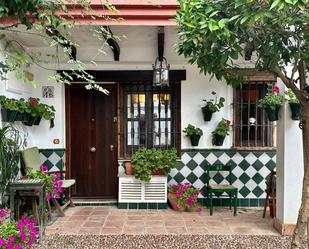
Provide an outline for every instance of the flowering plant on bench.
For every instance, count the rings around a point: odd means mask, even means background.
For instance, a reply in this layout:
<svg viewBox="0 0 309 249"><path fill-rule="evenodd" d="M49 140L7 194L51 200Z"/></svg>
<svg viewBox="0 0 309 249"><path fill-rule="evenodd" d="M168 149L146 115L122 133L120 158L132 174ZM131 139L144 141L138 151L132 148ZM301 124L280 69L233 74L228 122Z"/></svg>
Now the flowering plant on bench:
<svg viewBox="0 0 309 249"><path fill-rule="evenodd" d="M46 198L48 201L53 198L60 198L60 196L62 192L62 185L63 181L61 179L61 174L59 173L49 173L48 171L48 167L43 165L41 165L39 170L35 172L28 171L26 174L27 177L31 179L44 179L46 182Z"/></svg>
<svg viewBox="0 0 309 249"><path fill-rule="evenodd" d="M198 195L201 193L200 190L192 186L188 183L184 183L184 184L179 183L177 184L171 185L169 188L169 193L174 193L176 197L176 202L172 203L172 207L175 209L186 209L188 210L195 209L198 211L202 211L201 204L198 200Z"/></svg>

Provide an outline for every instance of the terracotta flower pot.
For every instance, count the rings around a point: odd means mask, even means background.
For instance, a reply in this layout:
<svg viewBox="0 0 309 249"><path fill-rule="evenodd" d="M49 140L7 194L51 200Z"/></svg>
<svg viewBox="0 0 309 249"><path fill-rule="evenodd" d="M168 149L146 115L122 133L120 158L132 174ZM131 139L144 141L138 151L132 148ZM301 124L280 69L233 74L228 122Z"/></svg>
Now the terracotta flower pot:
<svg viewBox="0 0 309 249"><path fill-rule="evenodd" d="M177 206L177 204L176 193L168 193L168 200L174 210L179 211L185 211L186 209L187 208L180 206L182 207Z"/></svg>
<svg viewBox="0 0 309 249"><path fill-rule="evenodd" d="M152 170L152 175L156 175L165 176L166 175L164 171L160 169L156 169Z"/></svg>
<svg viewBox="0 0 309 249"><path fill-rule="evenodd" d="M125 161L124 163L125 169L125 173L128 175L134 175L134 169L132 163L129 161Z"/></svg>

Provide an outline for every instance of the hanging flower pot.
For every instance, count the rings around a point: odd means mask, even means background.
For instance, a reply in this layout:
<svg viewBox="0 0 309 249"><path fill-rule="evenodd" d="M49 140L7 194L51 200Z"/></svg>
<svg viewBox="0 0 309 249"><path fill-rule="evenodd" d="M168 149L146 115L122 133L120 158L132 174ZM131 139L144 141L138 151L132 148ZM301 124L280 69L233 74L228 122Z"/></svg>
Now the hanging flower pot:
<svg viewBox="0 0 309 249"><path fill-rule="evenodd" d="M18 112L17 113L17 114L15 118L15 121L23 121L24 117L24 113Z"/></svg>
<svg viewBox="0 0 309 249"><path fill-rule="evenodd" d="M203 115L204 121L211 121L211 120L213 113L211 110L209 110L206 106L201 108Z"/></svg>
<svg viewBox="0 0 309 249"><path fill-rule="evenodd" d="M1 109L2 121L5 122L14 122L17 114L17 111L14 111L4 108Z"/></svg>
<svg viewBox="0 0 309 249"><path fill-rule="evenodd" d="M269 121L273 122L271 121L278 121L279 119L279 113L281 106L279 105L275 105L277 106L270 106L264 107L264 109L269 120Z"/></svg>
<svg viewBox="0 0 309 249"><path fill-rule="evenodd" d="M43 117L38 116L37 117L36 116L33 124L35 125L39 125L42 118Z"/></svg>
<svg viewBox="0 0 309 249"><path fill-rule="evenodd" d="M224 142L225 138L225 136L222 136L218 134L213 134L213 142L212 140L213 145L218 146L222 146Z"/></svg>
<svg viewBox="0 0 309 249"><path fill-rule="evenodd" d="M292 117L291 116L292 120L300 120L300 104L298 103L289 103L291 111Z"/></svg>
<svg viewBox="0 0 309 249"><path fill-rule="evenodd" d="M193 146L198 146L199 142L199 141L201 137L202 136L194 134L190 136L191 144Z"/></svg>
<svg viewBox="0 0 309 249"><path fill-rule="evenodd" d="M32 126L34 124L35 120L36 117L34 117L31 115L27 113L27 114L24 115L23 124L27 126Z"/></svg>

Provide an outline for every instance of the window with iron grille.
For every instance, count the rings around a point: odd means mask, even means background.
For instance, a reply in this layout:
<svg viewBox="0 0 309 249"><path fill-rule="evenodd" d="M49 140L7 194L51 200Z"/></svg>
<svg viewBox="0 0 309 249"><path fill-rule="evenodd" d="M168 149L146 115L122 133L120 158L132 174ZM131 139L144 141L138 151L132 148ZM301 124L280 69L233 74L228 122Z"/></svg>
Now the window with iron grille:
<svg viewBox="0 0 309 249"><path fill-rule="evenodd" d="M152 84L142 83L144 84L129 84L124 87L123 114L124 114L123 123L123 135L122 139L123 143L122 154L121 152L123 158L130 158L131 156L138 148L143 146L149 148L169 148L176 147L179 152L180 138L180 124L179 120L180 116L179 99L180 84L173 84L169 87L153 87Z"/></svg>
<svg viewBox="0 0 309 249"><path fill-rule="evenodd" d="M237 147L275 147L274 135L274 131L275 127L272 122L269 122L263 110L258 107L258 101L266 95L268 85L273 82L268 82L262 81L260 82L247 82L239 85L234 92L234 146Z"/></svg>

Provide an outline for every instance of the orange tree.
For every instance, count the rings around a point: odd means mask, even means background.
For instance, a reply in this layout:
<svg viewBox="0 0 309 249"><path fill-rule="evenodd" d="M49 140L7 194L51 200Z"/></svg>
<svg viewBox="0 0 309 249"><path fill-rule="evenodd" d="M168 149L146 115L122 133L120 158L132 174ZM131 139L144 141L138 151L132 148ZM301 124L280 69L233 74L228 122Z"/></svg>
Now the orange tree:
<svg viewBox="0 0 309 249"><path fill-rule="evenodd" d="M309 0L237 0L233 1L227 0L179 0L180 8L175 18L180 26L178 35L180 39L177 45L178 53L185 56L191 64L196 64L205 74L209 74L219 79L223 78L230 84L237 84L240 80L236 68L238 68L237 61L240 57L251 57L251 63L258 69L271 71L279 77L286 86L294 92L301 105L301 124L303 135L304 163L304 176L302 202L291 248L299 248L306 235L306 224L309 217L309 93L309 87L306 82L309 66Z"/></svg>

